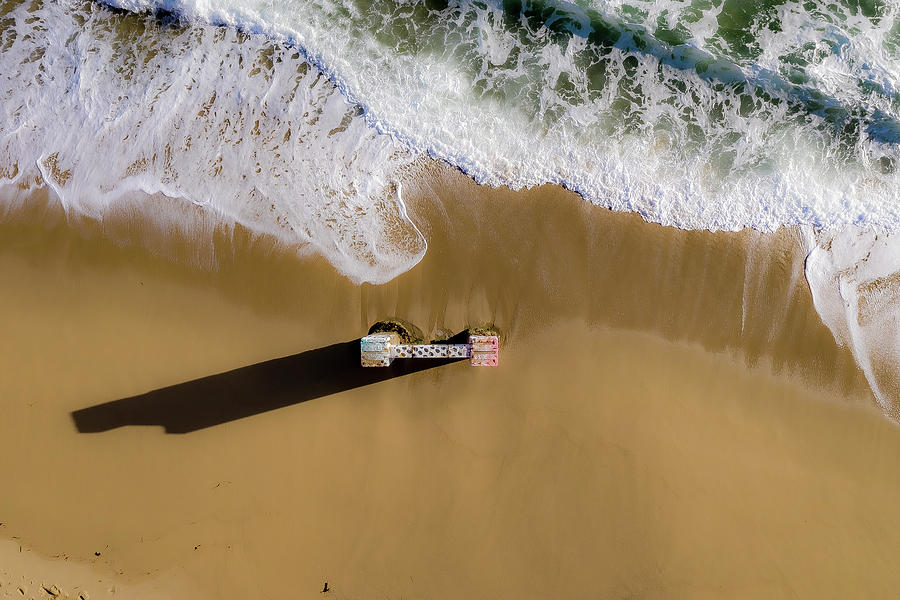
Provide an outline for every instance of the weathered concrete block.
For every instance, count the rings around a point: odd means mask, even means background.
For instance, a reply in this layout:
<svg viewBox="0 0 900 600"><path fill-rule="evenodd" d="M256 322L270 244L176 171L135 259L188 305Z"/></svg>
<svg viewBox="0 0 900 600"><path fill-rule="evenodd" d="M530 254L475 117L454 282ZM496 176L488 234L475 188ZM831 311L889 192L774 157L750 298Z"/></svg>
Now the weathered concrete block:
<svg viewBox="0 0 900 600"><path fill-rule="evenodd" d="M413 346L409 344L399 344L393 347L393 354L394 358L413 358Z"/></svg>
<svg viewBox="0 0 900 600"><path fill-rule="evenodd" d="M466 344L450 344L447 348L447 358L465 358L469 357L469 346Z"/></svg>
<svg viewBox="0 0 900 600"><path fill-rule="evenodd" d="M395 333L378 333L363 337L360 341L361 355L361 364L365 367L382 367L389 366L394 358L393 353L393 347L399 344L399 336Z"/></svg>
<svg viewBox="0 0 900 600"><path fill-rule="evenodd" d="M447 344L421 344L421 345L412 345L413 358L447 358Z"/></svg>
<svg viewBox="0 0 900 600"><path fill-rule="evenodd" d="M364 367L385 367L389 366L394 358L385 353L363 353L361 356L361 365Z"/></svg>
<svg viewBox="0 0 900 600"><path fill-rule="evenodd" d="M499 340L497 336L477 336L473 335L469 337L470 355L470 364L473 366L486 366L493 367L498 365L499 361Z"/></svg>

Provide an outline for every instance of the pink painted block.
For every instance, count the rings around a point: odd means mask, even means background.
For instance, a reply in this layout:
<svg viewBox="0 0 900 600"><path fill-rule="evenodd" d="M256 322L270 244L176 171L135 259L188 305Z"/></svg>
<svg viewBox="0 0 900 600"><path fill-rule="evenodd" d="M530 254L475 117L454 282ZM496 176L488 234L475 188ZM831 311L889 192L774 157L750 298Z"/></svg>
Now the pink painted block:
<svg viewBox="0 0 900 600"><path fill-rule="evenodd" d="M483 366L494 367L498 365L499 361L499 341L497 336L477 336L473 335L469 337L469 343L471 348L470 363L473 366Z"/></svg>

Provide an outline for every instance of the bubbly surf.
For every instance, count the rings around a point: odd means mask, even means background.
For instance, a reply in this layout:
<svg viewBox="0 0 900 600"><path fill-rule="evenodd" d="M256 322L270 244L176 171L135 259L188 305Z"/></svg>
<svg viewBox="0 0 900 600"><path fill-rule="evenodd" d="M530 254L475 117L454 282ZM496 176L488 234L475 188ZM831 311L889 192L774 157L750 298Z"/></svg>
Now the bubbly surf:
<svg viewBox="0 0 900 600"><path fill-rule="evenodd" d="M416 160L415 153L367 127L357 106L348 103L327 78L300 58L299 51L236 30L209 26L184 27L171 19L118 14L97 3L24 2L5 15L0 58L0 96L3 108L0 130L0 173L9 185L28 186L33 182L50 187L67 210L101 220L137 191L150 197L141 210L164 227L184 228L183 213L159 214L151 199L159 194L201 206L225 224L240 223L256 233L269 235L303 252L318 251L352 279L383 282L409 269L425 254L426 241L406 215L397 174Z"/></svg>
<svg viewBox="0 0 900 600"><path fill-rule="evenodd" d="M175 2L168 0L110 0L115 5L135 11L172 11L191 20L223 24L266 34L296 46L338 84L347 97L363 106L368 122L413 148L452 162L483 183L517 188L549 182L563 184L596 204L639 213L649 220L685 228L770 230L786 224L809 224L820 227L851 223L893 227L900 222L897 164L900 135L900 78L896 6L875 3L857 8L829 3L717 3L700 10L692 3L522 2L230 0Z"/></svg>
<svg viewBox="0 0 900 600"><path fill-rule="evenodd" d="M882 325L871 344L858 326L858 306L874 292L864 268L849 280L845 263L854 261L860 245L893 244L900 222L900 5L879 0L782 2L594 0L580 2L504 0L110 0L104 4L84 0L26 1L0 4L0 180L11 186L48 185L68 210L101 219L130 194L162 195L204 207L209 214L322 256L355 282L384 282L413 267L426 252L426 241L407 215L402 199L403 182L426 154L448 161L484 184L518 188L552 182L576 191L590 202L679 228L772 230L785 225L805 226L812 259L808 277L824 319L839 340L850 345L885 406L894 401L867 356L891 356L900 339ZM896 301L881 291L879 303L869 305L867 323L895 321ZM184 228L175 215L156 214L155 220ZM884 267L871 277L885 281Z"/></svg>

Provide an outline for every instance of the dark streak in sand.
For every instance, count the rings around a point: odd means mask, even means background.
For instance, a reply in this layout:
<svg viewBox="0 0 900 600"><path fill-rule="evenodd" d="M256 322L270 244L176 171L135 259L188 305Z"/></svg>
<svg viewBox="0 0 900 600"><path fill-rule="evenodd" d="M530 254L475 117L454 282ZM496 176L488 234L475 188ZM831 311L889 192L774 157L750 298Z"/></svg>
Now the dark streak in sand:
<svg viewBox="0 0 900 600"><path fill-rule="evenodd" d="M104 403L75 411L71 415L79 433L95 433L131 425L162 426L167 433L187 433L398 377L468 359L443 359L425 360L399 359L387 368L364 368L359 365L360 339L356 339L194 380L159 389L140 395Z"/></svg>

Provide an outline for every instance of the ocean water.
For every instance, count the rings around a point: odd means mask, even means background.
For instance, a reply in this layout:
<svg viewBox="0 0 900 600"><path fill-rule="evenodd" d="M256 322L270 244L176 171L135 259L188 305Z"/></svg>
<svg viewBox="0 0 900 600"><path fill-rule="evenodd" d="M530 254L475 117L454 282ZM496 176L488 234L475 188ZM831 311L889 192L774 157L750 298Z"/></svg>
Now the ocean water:
<svg viewBox="0 0 900 600"><path fill-rule="evenodd" d="M305 56L337 83L343 94L364 108L367 121L410 147L448 160L485 184L519 187L551 182L563 184L593 202L619 210L637 211L649 220L685 228L736 229L749 226L764 230L801 222L819 227L848 223L896 226L899 216L898 143L900 139L900 32L897 28L898 5L882 3L770 2L462 2L226 0L175 2L163 0L111 0L115 5L134 11L169 10L190 20L222 24L264 34L302 48Z"/></svg>
<svg viewBox="0 0 900 600"><path fill-rule="evenodd" d="M807 273L817 307L838 340L850 346L888 413L900 397L883 375L900 364L897 305L890 278L900 265L900 105L900 3L877 0L629 0L538 1L358 0L1 0L0 9L0 182L11 187L49 186L68 211L101 219L135 191L202 206L224 224L239 224L307 252L318 252L354 281L384 282L413 267L428 249L424 237L407 216L402 197L403 183L428 155L448 161L484 184L519 188L553 181L579 193L589 202L681 228L721 229L803 227L810 252ZM155 221L186 228L176 215L153 214Z"/></svg>

